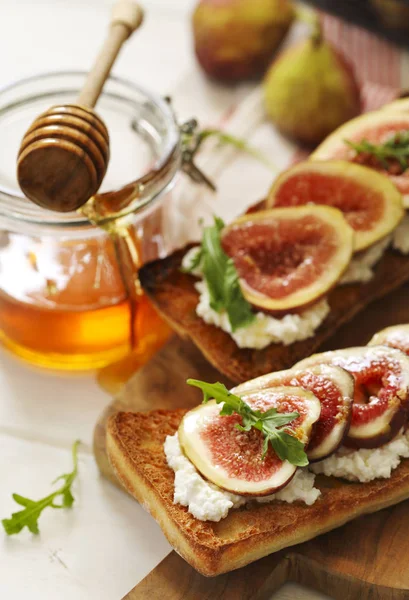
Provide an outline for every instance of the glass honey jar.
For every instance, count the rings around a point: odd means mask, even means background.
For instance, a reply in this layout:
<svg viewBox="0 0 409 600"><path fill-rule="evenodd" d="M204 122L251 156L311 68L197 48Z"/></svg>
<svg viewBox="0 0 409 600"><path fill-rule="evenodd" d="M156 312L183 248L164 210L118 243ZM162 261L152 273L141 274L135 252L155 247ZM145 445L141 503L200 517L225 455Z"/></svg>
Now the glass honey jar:
<svg viewBox="0 0 409 600"><path fill-rule="evenodd" d="M168 250L163 228L163 208L170 195L181 165L180 131L168 102L124 80L110 77L96 108L110 131L111 156L108 171L100 191L91 201L88 213L53 213L38 207L22 196L16 181L16 156L22 136L35 117L53 105L73 102L82 86L86 74L66 72L41 75L23 80L0 91L0 344L29 363L55 369L80 370L100 368L122 359L132 351L149 353L166 339L168 330L138 286L137 269L145 262L165 255ZM104 216L104 207L110 205L110 216ZM92 214L92 206L98 207L97 214Z"/></svg>

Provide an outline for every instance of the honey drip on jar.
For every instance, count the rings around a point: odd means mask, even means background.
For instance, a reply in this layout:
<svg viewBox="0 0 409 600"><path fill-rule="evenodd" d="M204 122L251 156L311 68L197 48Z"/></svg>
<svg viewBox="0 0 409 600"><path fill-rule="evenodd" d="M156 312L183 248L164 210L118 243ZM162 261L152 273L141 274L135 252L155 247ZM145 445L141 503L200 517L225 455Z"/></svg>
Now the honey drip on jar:
<svg viewBox="0 0 409 600"><path fill-rule="evenodd" d="M124 385L136 371L152 358L155 353L161 348L171 335L172 331L161 318L146 297L142 297L136 315L136 330L139 342L134 351L121 360L107 366L99 371L97 378L98 382L104 390L113 395L118 394Z"/></svg>

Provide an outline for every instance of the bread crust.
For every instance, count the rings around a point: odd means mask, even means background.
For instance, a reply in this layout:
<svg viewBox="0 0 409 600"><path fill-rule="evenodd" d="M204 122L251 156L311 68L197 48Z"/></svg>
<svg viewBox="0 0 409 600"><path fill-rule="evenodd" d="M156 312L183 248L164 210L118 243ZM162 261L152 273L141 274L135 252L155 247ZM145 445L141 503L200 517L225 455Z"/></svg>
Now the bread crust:
<svg viewBox="0 0 409 600"><path fill-rule="evenodd" d="M118 478L124 486L158 522L170 543L187 562L205 576L215 576L244 566L262 557L285 548L308 540L338 527L362 515L380 510L409 498L409 459L403 460L390 478L363 484L346 482L332 477L317 476L316 485L322 493L319 499L311 506L300 503L289 504L284 502L274 501L268 504L252 504L232 511L219 523L198 521L184 507L173 503L174 483L174 473L167 465L163 447L166 436L174 434L186 410L172 410L158 410L147 413L118 413L110 418L107 427L107 448L109 459Z"/></svg>
<svg viewBox="0 0 409 600"><path fill-rule="evenodd" d="M289 368L296 362L315 352L325 340L332 336L338 328L349 320L371 302L380 298L397 288L409 279L409 258L398 254L391 250L387 250L375 270L375 275L369 283L338 286L330 292L328 298L331 309L330 313L313 337L285 346L281 344L271 344L263 350L240 349L230 335L219 328L205 323L195 312L199 297L194 285L197 279L189 274L182 273L180 269L183 256L192 245L188 245L168 257L145 265L140 271L140 281L143 288L159 312L175 331L182 337L191 339L198 347L210 363L234 382L239 383L273 371Z"/></svg>

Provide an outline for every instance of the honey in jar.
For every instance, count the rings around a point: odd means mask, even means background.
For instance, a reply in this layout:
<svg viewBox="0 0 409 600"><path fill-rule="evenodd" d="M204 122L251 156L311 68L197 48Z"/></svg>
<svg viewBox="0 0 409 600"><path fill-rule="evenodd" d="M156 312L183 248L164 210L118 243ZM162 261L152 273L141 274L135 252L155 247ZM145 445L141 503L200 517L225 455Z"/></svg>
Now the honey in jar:
<svg viewBox="0 0 409 600"><path fill-rule="evenodd" d="M138 286L137 272L141 264L163 255L166 251L162 226L162 207L179 167L179 142L177 126L167 103L124 81L112 78L108 80L97 109L109 128L111 139L111 160L101 193L94 199L95 203L117 202L119 217L99 226L94 225L82 214L61 214L48 212L34 205L22 196L15 180L15 156L24 131L36 115L54 103L71 102L82 84L84 74L47 75L22 81L0 93L0 341L9 350L30 363L56 369L79 370L99 368L121 360L132 351L141 365L167 338L169 331ZM133 256L133 272L124 272L120 247L115 242L124 230L131 241Z"/></svg>

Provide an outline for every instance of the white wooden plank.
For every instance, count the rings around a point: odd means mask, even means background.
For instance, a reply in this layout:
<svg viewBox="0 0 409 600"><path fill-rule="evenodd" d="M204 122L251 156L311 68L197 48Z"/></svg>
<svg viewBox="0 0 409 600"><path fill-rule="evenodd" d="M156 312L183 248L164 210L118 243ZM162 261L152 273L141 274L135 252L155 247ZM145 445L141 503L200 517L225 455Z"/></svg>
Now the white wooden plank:
<svg viewBox="0 0 409 600"><path fill-rule="evenodd" d="M40 520L40 536L34 536L26 530L17 536L8 538L0 531L0 597L9 600L20 600L25 597L35 600L92 600L110 600L122 597L160 561L169 552L170 548L160 529L156 524L135 501L100 477L92 456L80 453L79 478L74 489L76 500L73 508L68 510L45 510ZM51 481L60 474L71 470L71 456L68 450L52 448L47 445L14 439L0 434L1 459L0 464L0 518L9 517L11 512L19 509L11 498L11 493L16 492L34 499L41 498L52 491Z"/></svg>
<svg viewBox="0 0 409 600"><path fill-rule="evenodd" d="M111 398L102 391L96 383L94 374L78 376L59 376L43 371L32 369L0 350L0 387L2 391L0 401L0 433L17 436L27 440L38 440L58 447L69 448L74 439L81 439L89 453L91 452L93 426L104 407Z"/></svg>

